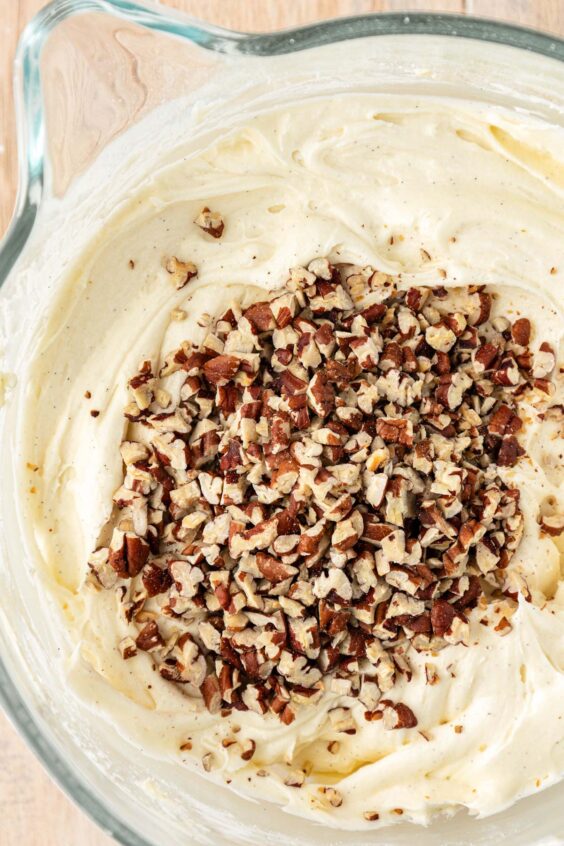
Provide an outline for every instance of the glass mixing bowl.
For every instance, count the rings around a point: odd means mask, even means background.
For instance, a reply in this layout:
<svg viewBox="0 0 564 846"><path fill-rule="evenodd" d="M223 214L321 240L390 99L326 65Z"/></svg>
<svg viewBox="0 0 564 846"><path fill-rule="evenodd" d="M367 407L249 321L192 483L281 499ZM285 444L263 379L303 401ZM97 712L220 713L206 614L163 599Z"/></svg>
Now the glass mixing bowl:
<svg viewBox="0 0 564 846"><path fill-rule="evenodd" d="M15 215L0 251L0 332L3 339L0 385L6 396L1 412L0 569L0 698L10 717L57 782L101 827L128 846L194 845L363 846L376 843L400 846L416 839L420 846L561 843L557 833L564 832L563 786L554 786L494 817L476 821L463 813L425 829L402 825L372 833L334 831L284 814L280 809L248 801L191 773L177 791L151 777L151 758L140 749L124 752L101 727L94 709L73 705L64 688L64 644L53 639L45 619L55 611L42 595L42 582L25 550L14 493L22 483L17 441L19 414L25 386L17 376L49 296L49 279L41 270L54 251L62 273L87 245L88 236L112 211L114 198L125 195L164 158L174 155L187 135L210 138L218 129L270 105L336 91L393 91L464 97L529 110L555 123L564 124L564 41L502 24L452 16L421 14L376 15L330 21L305 28L266 35L247 35L209 26L172 11L121 0L55 0L30 23L20 40L15 69L20 179ZM23 299L30 320L18 320ZM154 129L147 144L147 120ZM142 782L150 788L142 793L135 786ZM74 228L73 219L90 224ZM292 57L300 52L299 68Z"/></svg>

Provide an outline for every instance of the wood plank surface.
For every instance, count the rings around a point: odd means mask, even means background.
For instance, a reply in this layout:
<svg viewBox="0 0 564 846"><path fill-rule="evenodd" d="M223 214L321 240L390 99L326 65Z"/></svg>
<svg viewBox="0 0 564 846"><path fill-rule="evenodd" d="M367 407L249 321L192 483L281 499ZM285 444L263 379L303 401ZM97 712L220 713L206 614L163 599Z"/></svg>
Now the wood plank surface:
<svg viewBox="0 0 564 846"><path fill-rule="evenodd" d="M275 30L337 16L382 11L420 10L470 14L504 20L541 29L564 37L564 0L277 0L165 0L167 4L201 18L231 28L252 31ZM0 712L0 846L111 846L110 838L98 830L56 787ZM0 163L0 233L4 232L10 220L14 201L17 176L17 158L15 149L11 70L17 39L24 26L44 4L43 0L0 0Z"/></svg>

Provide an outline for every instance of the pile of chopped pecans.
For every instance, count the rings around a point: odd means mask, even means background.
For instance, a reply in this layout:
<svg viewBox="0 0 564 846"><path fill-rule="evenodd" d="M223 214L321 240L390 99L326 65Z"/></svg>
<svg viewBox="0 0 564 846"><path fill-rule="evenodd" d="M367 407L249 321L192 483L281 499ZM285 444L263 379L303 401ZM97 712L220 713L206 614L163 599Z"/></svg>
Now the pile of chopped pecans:
<svg viewBox="0 0 564 846"><path fill-rule="evenodd" d="M169 355L157 376L147 360L129 383L130 438L121 444L126 477L113 498L119 512L109 546L98 549L88 561L98 584L120 592L123 610L136 633L119 644L124 659L149 651L159 673L194 697L201 695L208 710L226 715L233 709L276 713L284 724L292 723L300 703L316 701L324 691L361 700L368 719L382 719L388 728L410 728L418 723L410 707L386 698L399 675L411 678L408 650L435 651L448 644L469 644L468 613L482 597L515 601L526 583L510 581L506 569L524 531L518 490L501 481L497 468L512 466L523 453L516 435L522 424L516 410L516 398L532 389L550 396L554 353L547 343L531 353L529 320L490 319L492 296L480 285L449 293L445 288L397 290L397 280L370 268L334 267L321 257L305 268L293 268L285 288L243 310L235 303L213 323L200 345L187 341ZM331 712L332 720L351 721L350 711L339 707Z"/></svg>

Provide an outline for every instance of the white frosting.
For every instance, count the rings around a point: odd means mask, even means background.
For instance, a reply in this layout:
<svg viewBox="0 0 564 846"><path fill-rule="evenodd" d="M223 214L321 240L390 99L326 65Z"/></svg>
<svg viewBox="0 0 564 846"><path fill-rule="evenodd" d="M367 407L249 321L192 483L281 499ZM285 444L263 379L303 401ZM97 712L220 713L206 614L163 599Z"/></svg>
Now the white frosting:
<svg viewBox="0 0 564 846"><path fill-rule="evenodd" d="M497 293L495 311L512 319L528 315L534 325L533 348L545 339L561 350L563 318L564 147L562 132L533 119L498 108L411 96L339 95L259 116L206 149L158 173L98 237L71 276L63 277L38 340L39 353L32 363L25 416L26 460L42 469L29 475L36 490L26 502L37 546L36 564L62 609L52 626L67 625L68 683L85 700L96 703L121 735L170 765L199 767L203 752L215 751L212 779L232 780L232 788L282 804L288 811L344 828L375 827L362 819L365 811L378 811L388 823L400 807L404 818L425 822L437 811L448 813L463 805L476 814L487 815L559 779L564 770L564 594L560 579L561 557L554 540L540 536L536 520L539 504L550 495L564 508L562 442L553 424L541 423L531 407L523 441L530 455L506 476L521 488L527 531L512 565L526 576L536 602L521 603L505 638L478 623L479 612L472 616L472 647L448 647L435 657L415 659L416 673L409 684L399 682L393 696L414 708L428 740L416 731L385 731L381 722L365 723L360 705L358 734L340 736L340 754L329 755L326 742L335 738L325 716L335 699L302 709L291 726L247 712L224 720L211 716L154 672L147 654L123 662L115 646L128 630L112 592L96 593L83 586L88 556L110 514L111 496L121 480L120 445L127 378L145 356L157 361L183 338L198 338L197 318L237 298L249 299L284 282L289 267L320 255L401 274L404 284L437 284L439 268L446 272L446 284L489 283ZM172 254L199 265L198 281L176 293L161 265L163 257ZM227 224L223 237L215 242L191 224L203 203L221 212ZM255 756L246 766L235 749L218 749L218 740L230 733L233 722L258 744ZM331 784L344 794L343 806L329 811L316 807L317 786ZM302 790L284 786L286 763L312 771ZM424 659L435 664L442 682L430 688L421 669ZM171 322L170 310L180 305L189 313L187 321ZM193 752L179 754L179 745L191 737Z"/></svg>

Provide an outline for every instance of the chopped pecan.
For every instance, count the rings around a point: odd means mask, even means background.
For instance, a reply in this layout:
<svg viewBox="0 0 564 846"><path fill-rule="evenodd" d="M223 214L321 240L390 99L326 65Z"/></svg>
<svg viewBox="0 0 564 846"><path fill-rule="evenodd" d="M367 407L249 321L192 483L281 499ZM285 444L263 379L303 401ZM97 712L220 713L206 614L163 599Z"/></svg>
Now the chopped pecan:
<svg viewBox="0 0 564 846"><path fill-rule="evenodd" d="M201 686L201 691L204 702L207 709L210 713L216 713L220 710L222 698L220 688L220 684L217 676L212 674L206 677Z"/></svg>
<svg viewBox="0 0 564 846"><path fill-rule="evenodd" d="M506 404L501 404L491 418L488 424L488 431L493 434L501 436L508 434L513 434L521 428L521 420Z"/></svg>
<svg viewBox="0 0 564 846"><path fill-rule="evenodd" d="M203 371L206 378L211 384L218 386L227 384L236 374L240 366L240 359L232 355L223 354L215 357L205 362L203 366Z"/></svg>
<svg viewBox="0 0 564 846"><path fill-rule="evenodd" d="M241 742L241 757L244 761L248 761L252 759L255 753L256 749L256 742L249 738L247 738Z"/></svg>
<svg viewBox="0 0 564 846"><path fill-rule="evenodd" d="M153 563L151 563L142 570L142 580L148 596L152 597L165 592L172 586L172 580L170 574L166 568L162 568Z"/></svg>
<svg viewBox="0 0 564 846"><path fill-rule="evenodd" d="M137 648L143 651L149 652L164 646L164 642L159 630L157 622L153 620L147 623L140 631L135 641Z"/></svg>
<svg viewBox="0 0 564 846"><path fill-rule="evenodd" d="M513 466L517 461L525 452L515 437L513 435L504 437L498 454L497 460L498 466Z"/></svg>
<svg viewBox="0 0 564 846"><path fill-rule="evenodd" d="M538 351L534 354L533 361L532 375L536 379L544 379L553 371L556 361L554 351L550 344L543 342L540 346Z"/></svg>
<svg viewBox="0 0 564 846"><path fill-rule="evenodd" d="M475 301L475 307L473 312L469 321L473 326L482 325L489 319L492 301L491 295L483 292L480 292L472 295Z"/></svg>
<svg viewBox="0 0 564 846"><path fill-rule="evenodd" d="M379 418L376 422L376 430L379 435L385 442L402 444L406 446L412 446L414 438L413 431L413 426L410 420L405 418L394 419L392 418Z"/></svg>
<svg viewBox="0 0 564 846"><path fill-rule="evenodd" d="M244 311L244 315L254 329L260 333L275 329L276 324L270 303L266 302L256 302Z"/></svg>
<svg viewBox="0 0 564 846"><path fill-rule="evenodd" d="M207 206L204 206L194 221L203 231L217 239L222 236L224 229L224 222L220 213L211 211Z"/></svg>
<svg viewBox="0 0 564 846"><path fill-rule="evenodd" d="M491 343L487 342L477 349L474 354L474 367L477 373L481 373L489 369L493 365L499 354L499 348Z"/></svg>
<svg viewBox="0 0 564 846"><path fill-rule="evenodd" d="M127 660L133 657L137 654L137 647L136 642L129 636L122 639L119 644L119 648L123 659Z"/></svg>
<svg viewBox="0 0 564 846"><path fill-rule="evenodd" d="M120 578L133 578L139 574L147 562L150 551L149 543L131 532L123 533L116 529L113 534L109 552L109 563L117 573Z"/></svg>
<svg viewBox="0 0 564 846"><path fill-rule="evenodd" d="M541 516L539 521L543 532L551 536L556 537L564 533L564 515L553 514L551 515L547 515Z"/></svg>
<svg viewBox="0 0 564 846"><path fill-rule="evenodd" d="M431 622L434 633L441 638L451 627L455 614L453 606L447 600L439 599L433 603L431 610Z"/></svg>
<svg viewBox="0 0 564 846"><path fill-rule="evenodd" d="M297 573L297 568L286 564L279 560L260 551L257 555L257 566L262 576L272 582L280 582L292 577Z"/></svg>
<svg viewBox="0 0 564 846"><path fill-rule="evenodd" d="M439 352L446 353L452 348L456 341L456 334L446 325L437 324L427 327L425 335L426 342L435 350Z"/></svg>
<svg viewBox="0 0 564 846"><path fill-rule="evenodd" d="M349 517L337 523L336 527L333 533L332 540L333 546L338 550L342 552L352 548L360 538L363 532L364 526L362 515L359 511L353 511Z"/></svg>
<svg viewBox="0 0 564 846"><path fill-rule="evenodd" d="M166 269L169 274L177 290L181 289L193 278L197 275L198 271L196 266L191 262L185 262L181 261L175 257L171 257L166 263Z"/></svg>
<svg viewBox="0 0 564 846"><path fill-rule="evenodd" d="M520 318L513 322L511 326L511 335L514 342L520 346L526 346L529 344L531 336L531 324L529 319L525 318Z"/></svg>
<svg viewBox="0 0 564 846"><path fill-rule="evenodd" d="M409 308L416 312L420 311L426 303L430 293L427 289L421 288L411 288L407 291L406 298L406 303Z"/></svg>
<svg viewBox="0 0 564 846"><path fill-rule="evenodd" d="M335 401L335 392L333 387L329 381L328 375L322 371L318 371L312 378L307 389L307 396L309 405L316 414L321 417L325 417L331 412L334 407Z"/></svg>
<svg viewBox="0 0 564 846"><path fill-rule="evenodd" d="M343 802L343 797L341 793L332 787L319 787L318 791L329 806L334 807L340 807Z"/></svg>
<svg viewBox="0 0 564 846"><path fill-rule="evenodd" d="M391 729L408 729L417 726L417 720L413 712L408 706L403 703L397 703L395 704L388 700L382 700L380 705L384 705L384 714L383 718L385 727Z"/></svg>

